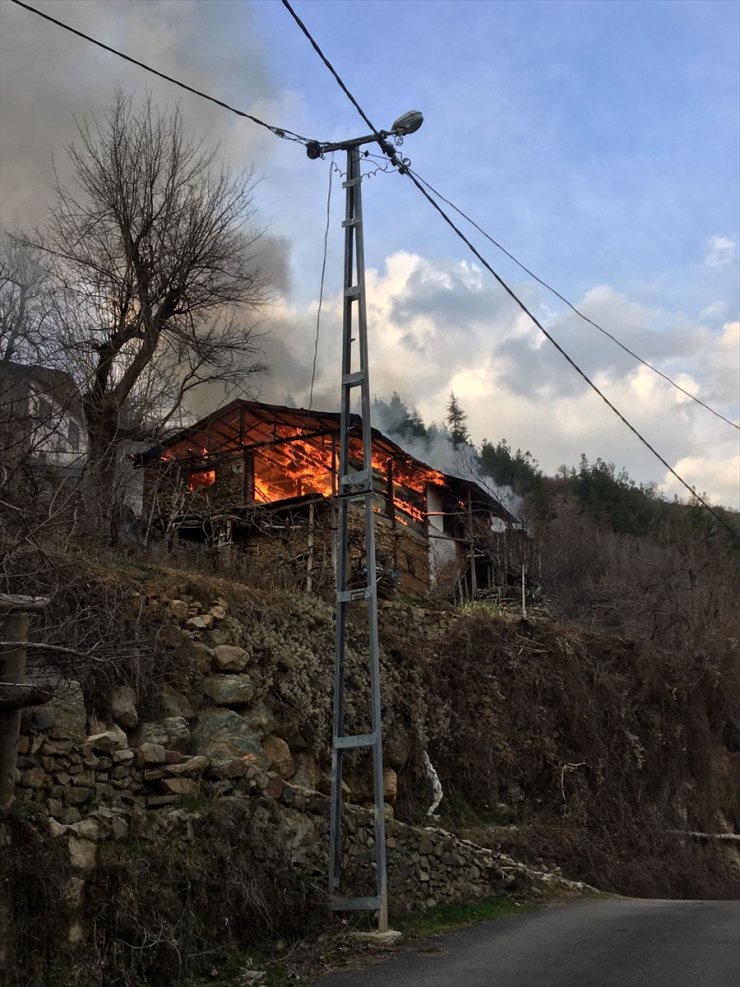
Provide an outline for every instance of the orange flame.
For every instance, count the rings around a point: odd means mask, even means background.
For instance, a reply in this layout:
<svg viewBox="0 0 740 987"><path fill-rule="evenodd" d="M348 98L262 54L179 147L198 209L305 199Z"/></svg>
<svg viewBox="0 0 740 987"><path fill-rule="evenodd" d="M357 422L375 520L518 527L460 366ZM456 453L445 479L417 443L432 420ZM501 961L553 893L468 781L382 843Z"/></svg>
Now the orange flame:
<svg viewBox="0 0 740 987"><path fill-rule="evenodd" d="M195 492L199 489L213 485L216 481L216 470L201 470L190 473L187 480L187 486L190 492Z"/></svg>

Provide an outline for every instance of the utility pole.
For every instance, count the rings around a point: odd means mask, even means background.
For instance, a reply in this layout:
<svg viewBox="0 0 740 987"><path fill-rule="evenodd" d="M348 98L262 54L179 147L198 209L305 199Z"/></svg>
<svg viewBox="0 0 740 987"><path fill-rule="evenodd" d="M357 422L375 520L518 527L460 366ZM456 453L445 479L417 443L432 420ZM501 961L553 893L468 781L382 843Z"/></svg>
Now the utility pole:
<svg viewBox="0 0 740 987"><path fill-rule="evenodd" d="M338 508L335 661L329 863L330 908L337 911L351 910L376 912L379 934L388 931L388 908L383 780L382 730L378 628L370 394L361 191L361 145L377 141L385 153L394 154L386 139L391 136L399 138L418 129L424 118L415 110L399 118L390 130L332 144L311 143L306 150L312 160L332 151L345 150L347 155L344 262L339 471L337 496ZM363 897L342 894L342 776L344 751L370 749L373 769L375 893ZM344 721L346 636L348 608L364 604L367 615L371 718L370 733L346 735ZM364 505L364 558L365 586L349 588L352 574L349 547L349 510L353 503ZM353 392L358 387L360 395L363 468L353 473L350 458L351 409Z"/></svg>

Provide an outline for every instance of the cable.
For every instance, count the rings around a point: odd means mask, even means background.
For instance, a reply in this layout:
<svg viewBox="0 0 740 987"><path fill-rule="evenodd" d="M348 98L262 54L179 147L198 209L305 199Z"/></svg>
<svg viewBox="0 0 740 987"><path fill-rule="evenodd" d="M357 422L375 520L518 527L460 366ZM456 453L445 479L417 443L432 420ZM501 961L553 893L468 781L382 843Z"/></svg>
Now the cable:
<svg viewBox="0 0 740 987"><path fill-rule="evenodd" d="M361 107L324 54L316 42L303 22L296 13L288 0L282 0L282 2L325 65L334 77L340 87L361 116L364 121L380 141L382 140L380 133L374 126L364 112Z"/></svg>
<svg viewBox="0 0 740 987"><path fill-rule="evenodd" d="M288 0L281 0L322 60L371 130L378 138L378 143L402 174L406 174L418 190L513 300L573 368L638 439L715 519L740 542L740 536L696 491L641 434L616 407L582 369L575 362L503 279L484 258L471 242L429 193L413 173L398 159L369 119L300 19L293 10Z"/></svg>
<svg viewBox="0 0 740 987"><path fill-rule="evenodd" d="M238 109L217 98L213 97L126 54L109 46L102 42L39 10L20 0L11 0L17 5L87 41L191 93L215 104L270 131L280 138L307 145L311 140L289 130L271 125L252 115Z"/></svg>
<svg viewBox="0 0 740 987"><path fill-rule="evenodd" d="M446 203L503 253L513 261L517 266L564 303L579 317L605 335L636 360L651 370L685 395L734 428L740 431L740 426L730 420L683 387L660 370L634 352L610 332L586 315L558 291L538 276L521 262L510 252L483 229L469 216L419 175L414 172L416 178L439 199Z"/></svg>
<svg viewBox="0 0 740 987"><path fill-rule="evenodd" d="M414 175L407 172L413 183L476 257L562 356L638 439L690 493L702 505L740 542L740 536L696 491L688 482L684 480L668 462L616 407L602 391L576 363L503 279L484 258L444 211L426 191Z"/></svg>
<svg viewBox="0 0 740 987"><path fill-rule="evenodd" d="M333 173L335 166L332 160L329 170L329 179L326 212L326 224L323 242L323 257L320 282L320 288L317 312L315 344L311 380L308 411L311 412L319 341L321 311L323 299L325 275L327 259L328 239L330 224L330 210Z"/></svg>

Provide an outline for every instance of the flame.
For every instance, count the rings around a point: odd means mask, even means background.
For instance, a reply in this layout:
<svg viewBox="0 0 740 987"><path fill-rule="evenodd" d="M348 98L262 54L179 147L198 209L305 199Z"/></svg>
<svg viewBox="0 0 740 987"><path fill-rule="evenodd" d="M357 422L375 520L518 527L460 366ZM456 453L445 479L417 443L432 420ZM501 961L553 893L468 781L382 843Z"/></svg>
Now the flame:
<svg viewBox="0 0 740 987"><path fill-rule="evenodd" d="M308 439L296 436L292 428L285 427L273 432L273 437L284 440L251 449L253 468L253 499L256 504L267 504L311 494L330 497L336 492L332 472L339 464L332 461L336 439ZM393 512L401 524L425 523L427 516L427 486L431 484L444 485L445 481L442 473L410 458L395 458L398 454L373 444L371 451L371 464L374 475L374 487L380 501L386 491L389 477L392 481ZM193 493L216 483L216 470L204 468L209 459L208 449L203 445L195 447L183 442L178 455L189 462L191 472L187 480L188 489ZM349 454L353 467L361 465L363 458L363 444L360 435L350 438ZM167 449L160 457L161 463L176 459L177 453ZM234 447L224 444L218 451L226 454ZM244 448L251 450L248 441Z"/></svg>
<svg viewBox="0 0 740 987"><path fill-rule="evenodd" d="M320 444L297 438L281 447L279 453L280 458L277 462L271 459L269 453L256 453L254 459L254 498L256 503L268 503L292 497L310 494L318 494L322 496L331 496L333 492L330 459Z"/></svg>
<svg viewBox="0 0 740 987"><path fill-rule="evenodd" d="M212 470L201 470L190 473L187 480L187 486L190 492L195 492L199 489L213 485L216 481L216 469Z"/></svg>
<svg viewBox="0 0 740 987"><path fill-rule="evenodd" d="M413 464L405 460L396 459L391 453L373 447L371 451L371 463L373 470L378 472L384 479L388 477L388 469L390 463L392 475L394 508L396 512L401 512L401 516L396 515L401 523L408 523L402 515L406 514L414 521L423 523L426 518L426 488L428 484L444 485L444 474L417 462ZM363 447L361 438L355 437L350 440L350 457L361 461L363 457Z"/></svg>

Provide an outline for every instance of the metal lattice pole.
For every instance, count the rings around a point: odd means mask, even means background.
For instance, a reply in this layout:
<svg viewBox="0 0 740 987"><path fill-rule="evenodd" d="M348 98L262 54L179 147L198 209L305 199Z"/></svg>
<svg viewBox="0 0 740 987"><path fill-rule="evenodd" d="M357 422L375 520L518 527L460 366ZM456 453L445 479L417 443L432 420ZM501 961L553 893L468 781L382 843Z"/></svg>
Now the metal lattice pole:
<svg viewBox="0 0 740 987"><path fill-rule="evenodd" d="M344 290L339 471L334 714L333 725L329 876L330 903L335 910L364 910L377 912L378 932L386 932L388 923L379 657L371 433L361 193L360 151L359 143L347 147L345 238ZM372 751L374 807L376 894L365 897L342 897L342 771L344 750L368 748ZM368 624L368 654L372 713L370 734L344 735L345 654L348 607L366 604ZM364 503L366 586L350 590L351 565L348 532L351 503ZM360 388L363 460L361 471L352 473L350 459L351 402L354 388Z"/></svg>

